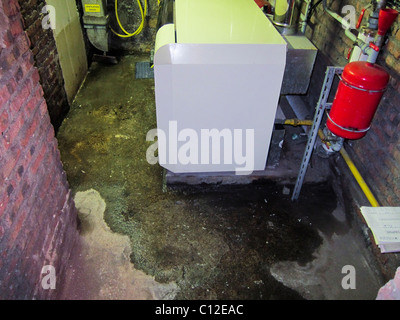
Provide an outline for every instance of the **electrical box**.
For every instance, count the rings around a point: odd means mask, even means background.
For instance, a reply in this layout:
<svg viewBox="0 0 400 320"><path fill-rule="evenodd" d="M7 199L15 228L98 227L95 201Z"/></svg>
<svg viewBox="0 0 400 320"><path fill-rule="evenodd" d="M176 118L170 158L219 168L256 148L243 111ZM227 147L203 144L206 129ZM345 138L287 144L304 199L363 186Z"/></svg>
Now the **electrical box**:
<svg viewBox="0 0 400 320"><path fill-rule="evenodd" d="M106 5L106 0L82 0L83 12L84 10L84 16L101 17L103 17L107 15L106 10L107 10Z"/></svg>
<svg viewBox="0 0 400 320"><path fill-rule="evenodd" d="M108 30L109 16L107 10L106 0L81 0L83 8L84 14L82 20L83 20L84 28L86 29L88 37L92 45L98 49L104 52L109 51L109 28Z"/></svg>

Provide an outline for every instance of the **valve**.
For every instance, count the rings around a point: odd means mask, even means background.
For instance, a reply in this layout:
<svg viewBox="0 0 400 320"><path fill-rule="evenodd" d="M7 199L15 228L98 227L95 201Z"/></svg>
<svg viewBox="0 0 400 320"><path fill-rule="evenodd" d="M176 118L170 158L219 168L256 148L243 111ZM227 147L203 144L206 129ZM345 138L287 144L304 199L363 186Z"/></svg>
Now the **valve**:
<svg viewBox="0 0 400 320"><path fill-rule="evenodd" d="M349 60L351 56L354 49L354 47L350 48L349 48L346 58L348 60Z"/></svg>
<svg viewBox="0 0 400 320"><path fill-rule="evenodd" d="M380 50L379 46L378 46L372 42L370 42L369 47L373 49L374 51L379 52Z"/></svg>
<svg viewBox="0 0 400 320"><path fill-rule="evenodd" d="M366 11L366 8L362 9L362 10L358 20L356 27L356 29L359 29L361 25L363 19Z"/></svg>

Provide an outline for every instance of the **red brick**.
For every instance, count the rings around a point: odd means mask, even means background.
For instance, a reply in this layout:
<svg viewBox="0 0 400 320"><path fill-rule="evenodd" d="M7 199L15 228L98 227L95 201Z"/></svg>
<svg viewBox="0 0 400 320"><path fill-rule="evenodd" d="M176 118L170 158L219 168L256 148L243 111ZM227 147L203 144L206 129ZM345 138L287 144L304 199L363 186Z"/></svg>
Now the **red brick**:
<svg viewBox="0 0 400 320"><path fill-rule="evenodd" d="M34 68L33 63L30 58L32 57L31 52L26 52L20 57L19 61L19 65L22 69L24 74L26 75ZM31 78L34 83L37 83L36 79Z"/></svg>
<svg viewBox="0 0 400 320"><path fill-rule="evenodd" d="M20 5L19 7L18 1L14 0L3 0L3 11L6 16L10 17L15 15L19 13Z"/></svg>
<svg viewBox="0 0 400 320"><path fill-rule="evenodd" d="M30 42L25 32L22 32L15 41L15 45L18 49L19 50L19 54L18 57L23 55L29 50L30 46Z"/></svg>
<svg viewBox="0 0 400 320"><path fill-rule="evenodd" d="M2 192L1 195L2 198L0 200L0 220L2 223L6 221L3 218L4 213L8 207L9 199L8 194L7 196L5 192Z"/></svg>
<svg viewBox="0 0 400 320"><path fill-rule="evenodd" d="M9 31L10 30L13 37L15 37L23 32L23 30L22 21L21 21L18 16L16 20L15 18L11 23L9 27Z"/></svg>
<svg viewBox="0 0 400 320"><path fill-rule="evenodd" d="M10 79L6 84L6 86L10 95L13 95L17 89L18 87L18 85L14 78Z"/></svg>
<svg viewBox="0 0 400 320"><path fill-rule="evenodd" d="M5 142L10 146L16 145L19 143L18 136L19 133L21 129L25 122L25 118L23 113L19 113L16 118L7 129L7 130L2 133Z"/></svg>
<svg viewBox="0 0 400 320"><path fill-rule="evenodd" d="M6 154L4 162L6 162L2 164L2 173L6 178L10 175L12 170L14 169L18 162L21 152L21 150L15 150L15 152L11 154L11 153Z"/></svg>
<svg viewBox="0 0 400 320"><path fill-rule="evenodd" d="M39 125L39 123L40 119L36 116L35 118L35 115L30 123L27 123L27 121L20 139L20 143L21 147L26 147L30 141L32 139L33 139L32 135L36 130L36 129ZM35 101L34 101L35 103L37 102Z"/></svg>
<svg viewBox="0 0 400 320"><path fill-rule="evenodd" d="M40 83L40 76L37 69L35 67L33 71L32 70L31 80L34 84L39 83ZM42 97L43 96L43 92L41 92Z"/></svg>
<svg viewBox="0 0 400 320"><path fill-rule="evenodd" d="M10 99L11 95L9 91L7 86L5 85L4 84L0 90L0 108L3 105Z"/></svg>
<svg viewBox="0 0 400 320"><path fill-rule="evenodd" d="M27 195L25 195L22 191L22 189L17 191L18 193L12 198L13 202L11 206L10 204L11 211L18 212L20 209L21 205L23 202L25 198L25 196L29 196Z"/></svg>
<svg viewBox="0 0 400 320"><path fill-rule="evenodd" d="M29 215L30 209L22 206L16 216L16 220L11 227L9 236L7 240L9 244L15 244L15 241L20 233L24 234L23 233L22 227L27 216Z"/></svg>
<svg viewBox="0 0 400 320"><path fill-rule="evenodd" d="M8 114L6 110L3 110L0 115L0 134L6 130L9 125L9 118Z"/></svg>
<svg viewBox="0 0 400 320"><path fill-rule="evenodd" d="M1 35L0 40L0 47L7 48L11 47L13 43L13 39L9 30L5 30L3 34Z"/></svg>
<svg viewBox="0 0 400 320"><path fill-rule="evenodd" d="M20 107L25 104L32 91L33 87L33 85L31 79L28 77L22 85L21 85L17 95L12 102L13 103Z"/></svg>
<svg viewBox="0 0 400 320"><path fill-rule="evenodd" d="M14 52L15 46L13 45L7 49L7 53L4 49L4 55L3 53L0 61L0 65L4 68L2 69L7 68L7 69L15 65L17 60L15 55Z"/></svg>
<svg viewBox="0 0 400 320"><path fill-rule="evenodd" d="M36 157L33 163L32 162L29 169L31 173L31 174L35 175L36 174L39 167L42 163L44 158L45 158L47 149L47 147L45 144L40 148L41 149L36 151Z"/></svg>

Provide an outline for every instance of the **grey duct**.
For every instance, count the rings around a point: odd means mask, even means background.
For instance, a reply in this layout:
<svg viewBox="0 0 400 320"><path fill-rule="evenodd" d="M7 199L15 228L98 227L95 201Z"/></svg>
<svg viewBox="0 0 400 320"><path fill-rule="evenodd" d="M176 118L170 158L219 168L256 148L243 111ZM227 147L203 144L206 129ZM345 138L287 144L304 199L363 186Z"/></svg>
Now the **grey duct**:
<svg viewBox="0 0 400 320"><path fill-rule="evenodd" d="M299 26L299 18L302 4L302 0L276 0L275 5L274 13L273 22L278 30L279 30L281 34L288 35L292 35L298 32Z"/></svg>
<svg viewBox="0 0 400 320"><path fill-rule="evenodd" d="M88 38L91 44L100 51L107 52L109 51L109 40L110 32L108 26L109 21L109 17L107 13L107 0L81 0L83 8L84 13L83 18L83 23L87 33Z"/></svg>

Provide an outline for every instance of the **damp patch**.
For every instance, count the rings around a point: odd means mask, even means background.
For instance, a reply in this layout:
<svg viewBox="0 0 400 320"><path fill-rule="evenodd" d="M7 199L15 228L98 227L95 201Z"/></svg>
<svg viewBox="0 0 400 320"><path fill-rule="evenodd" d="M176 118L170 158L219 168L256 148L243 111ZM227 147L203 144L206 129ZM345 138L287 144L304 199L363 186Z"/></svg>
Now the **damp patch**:
<svg viewBox="0 0 400 320"><path fill-rule="evenodd" d="M136 70L135 74L135 78L138 79L153 79L154 77L154 70L151 66L151 63L149 62L138 62L137 61L135 70Z"/></svg>

